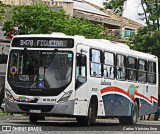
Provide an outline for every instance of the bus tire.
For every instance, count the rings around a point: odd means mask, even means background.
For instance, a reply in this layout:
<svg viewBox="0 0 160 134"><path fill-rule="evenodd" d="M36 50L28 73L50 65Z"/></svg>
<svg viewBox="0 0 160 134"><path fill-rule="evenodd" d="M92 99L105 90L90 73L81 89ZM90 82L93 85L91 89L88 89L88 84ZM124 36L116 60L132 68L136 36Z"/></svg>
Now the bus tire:
<svg viewBox="0 0 160 134"><path fill-rule="evenodd" d="M76 118L77 122L81 124L82 125L88 126L93 125L95 125L96 121L97 114L98 102L94 100L91 100L90 105L89 103L88 114L87 116L77 116Z"/></svg>
<svg viewBox="0 0 160 134"><path fill-rule="evenodd" d="M32 123L37 123L38 119L38 116L30 115L29 117L29 121Z"/></svg>
<svg viewBox="0 0 160 134"><path fill-rule="evenodd" d="M133 103L131 116L124 117L120 117L119 120L120 124L127 125L135 125L138 121L138 106L136 101Z"/></svg>
<svg viewBox="0 0 160 134"><path fill-rule="evenodd" d="M98 102L94 100L91 99L88 110L88 114L86 118L85 125L90 126L91 125L95 125L96 124L97 110L98 106Z"/></svg>
<svg viewBox="0 0 160 134"><path fill-rule="evenodd" d="M133 103L132 109L132 113L130 117L129 118L129 123L130 125L134 125L138 122L138 118L139 114L138 116L139 110L138 105L136 101Z"/></svg>

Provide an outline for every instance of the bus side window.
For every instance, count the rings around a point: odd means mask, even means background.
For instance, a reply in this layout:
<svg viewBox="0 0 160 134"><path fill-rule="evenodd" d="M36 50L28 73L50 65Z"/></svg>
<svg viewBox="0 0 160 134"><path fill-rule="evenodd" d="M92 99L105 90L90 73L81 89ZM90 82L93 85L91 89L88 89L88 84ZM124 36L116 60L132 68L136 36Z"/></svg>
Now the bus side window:
<svg viewBox="0 0 160 134"><path fill-rule="evenodd" d="M77 88L83 84L87 81L87 76L86 78L87 74L86 69L87 69L86 66L86 57L87 56L83 55L77 53L76 58L76 88Z"/></svg>
<svg viewBox="0 0 160 134"><path fill-rule="evenodd" d="M148 64L148 83L151 84L156 84L156 72L157 74L156 69L156 63L151 61L149 61Z"/></svg>
<svg viewBox="0 0 160 134"><path fill-rule="evenodd" d="M146 60L139 59L138 62L138 82L141 82L146 83L147 81L147 65L148 67L147 62Z"/></svg>
<svg viewBox="0 0 160 134"><path fill-rule="evenodd" d="M101 73L103 73L102 70L102 51L97 49L91 49L90 53L91 51L91 60L90 58L91 62L91 72L90 73L92 77L94 77L101 78L103 74Z"/></svg>
<svg viewBox="0 0 160 134"><path fill-rule="evenodd" d="M127 63L128 71L128 80L131 81L136 81L137 79L137 59L134 57L130 57L130 55L127 59L127 61L128 65Z"/></svg>
<svg viewBox="0 0 160 134"><path fill-rule="evenodd" d="M106 78L113 79L115 75L115 69L114 71L115 67L114 69L115 63L114 64L115 59L115 55L113 53L109 52L104 52L104 77Z"/></svg>
<svg viewBox="0 0 160 134"><path fill-rule="evenodd" d="M117 62L116 60L117 64L117 73L116 71L117 75L117 79L121 80L125 80L126 76L126 57L123 55L118 54L117 57Z"/></svg>

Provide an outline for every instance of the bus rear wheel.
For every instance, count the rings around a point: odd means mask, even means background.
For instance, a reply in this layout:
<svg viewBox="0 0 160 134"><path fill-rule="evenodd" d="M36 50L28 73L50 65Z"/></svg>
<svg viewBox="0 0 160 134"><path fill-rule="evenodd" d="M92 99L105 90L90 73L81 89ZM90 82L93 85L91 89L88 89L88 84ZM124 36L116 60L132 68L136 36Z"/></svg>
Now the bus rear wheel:
<svg viewBox="0 0 160 134"><path fill-rule="evenodd" d="M138 106L136 101L135 101L132 106L132 111L131 116L127 117L120 117L119 120L120 124L127 125L135 125L138 121Z"/></svg>

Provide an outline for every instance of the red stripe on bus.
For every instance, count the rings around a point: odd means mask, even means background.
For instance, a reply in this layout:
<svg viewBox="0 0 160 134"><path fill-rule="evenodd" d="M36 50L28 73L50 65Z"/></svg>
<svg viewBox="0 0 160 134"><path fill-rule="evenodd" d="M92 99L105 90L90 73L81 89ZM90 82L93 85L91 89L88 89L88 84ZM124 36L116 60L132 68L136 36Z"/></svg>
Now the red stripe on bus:
<svg viewBox="0 0 160 134"><path fill-rule="evenodd" d="M136 95L141 97L147 100L151 103L153 102L153 99L157 101L159 100L153 96L150 96L150 99L143 95L139 93L136 93Z"/></svg>
<svg viewBox="0 0 160 134"><path fill-rule="evenodd" d="M106 92L116 92L114 93L119 92L123 94L124 94L130 98L134 101L134 97L131 97L128 92L127 92L120 88L116 87L105 87L107 88L103 88L101 91L101 95L102 94ZM153 98L156 102L157 101L159 100L153 96L150 96L150 99L143 95L137 92L134 94L136 95L143 98L144 99L150 102L151 103L153 102Z"/></svg>
<svg viewBox="0 0 160 134"><path fill-rule="evenodd" d="M119 92L126 95L127 96L133 100L135 99L133 98L131 98L128 92L127 92L120 88L116 87L109 87L105 88L101 90L101 94L102 94L106 92L111 92L111 91L115 92Z"/></svg>

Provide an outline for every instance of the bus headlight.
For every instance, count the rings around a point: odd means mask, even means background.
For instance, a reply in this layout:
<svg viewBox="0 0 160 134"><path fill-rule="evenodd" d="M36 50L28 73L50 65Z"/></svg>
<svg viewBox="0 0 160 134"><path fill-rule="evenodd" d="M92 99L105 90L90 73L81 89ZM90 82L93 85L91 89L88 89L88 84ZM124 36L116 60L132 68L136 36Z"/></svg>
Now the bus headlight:
<svg viewBox="0 0 160 134"><path fill-rule="evenodd" d="M71 90L67 92L56 102L58 103L62 102L60 103L67 102L72 93L72 90Z"/></svg>
<svg viewBox="0 0 160 134"><path fill-rule="evenodd" d="M6 96L8 100L13 102L15 100L11 93L7 90L5 90Z"/></svg>

